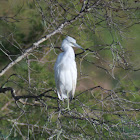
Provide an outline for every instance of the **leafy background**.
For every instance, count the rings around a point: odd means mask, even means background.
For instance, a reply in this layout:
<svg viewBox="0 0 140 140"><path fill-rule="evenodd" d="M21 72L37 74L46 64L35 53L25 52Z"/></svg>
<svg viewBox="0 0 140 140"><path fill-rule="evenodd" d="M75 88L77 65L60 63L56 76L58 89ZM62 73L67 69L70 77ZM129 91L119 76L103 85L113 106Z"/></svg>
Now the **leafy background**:
<svg viewBox="0 0 140 140"><path fill-rule="evenodd" d="M75 50L78 73L78 80L75 98L70 104L71 112L59 111L57 110L57 106L64 107L65 109L66 104L54 99L43 97L38 99L34 98L22 99L16 102L12 97L10 91L4 94L0 94L0 139L43 139L99 139L138 139L140 134L139 123L140 115L139 110L140 98L139 93L140 81L139 77L140 73L139 68L139 43L140 45L139 35L140 31L139 24L134 24L136 21L127 20L126 17L122 18L125 12L119 11L119 10L114 14L110 9L104 7L103 11L99 6L99 13L96 18L96 11L87 14L75 22L68 26L60 33L53 36L48 40L43 43L26 58L17 64L4 75L0 79L0 83L1 87L12 87L16 92L16 96L27 95L39 95L49 89L55 89L54 74L53 67L58 54L61 52L59 48L63 39L68 35L74 37L83 48L93 50L80 55L81 50ZM82 4L79 0L67 1L60 0L52 2L53 1L47 1L7 0L9 1L1 0L0 3L0 47L0 69L2 69L9 63L22 54L22 52L43 36L55 30L65 19L70 20L77 14L76 11L80 11ZM95 26L93 24L100 22L100 18L104 20L104 16L108 16L111 12L119 28L113 24L109 25L109 20L105 20ZM132 7L136 8L140 4L130 0L129 3ZM49 96L57 97L57 93L52 90L46 94ZM139 11L135 11L135 17L139 18ZM125 57L126 62L124 63L121 56ZM61 6L65 6L66 12ZM128 28L123 26L123 22ZM121 2L125 4L126 0ZM119 7L117 3L115 7ZM93 87L101 86L97 88ZM120 16L115 16L115 14Z"/></svg>

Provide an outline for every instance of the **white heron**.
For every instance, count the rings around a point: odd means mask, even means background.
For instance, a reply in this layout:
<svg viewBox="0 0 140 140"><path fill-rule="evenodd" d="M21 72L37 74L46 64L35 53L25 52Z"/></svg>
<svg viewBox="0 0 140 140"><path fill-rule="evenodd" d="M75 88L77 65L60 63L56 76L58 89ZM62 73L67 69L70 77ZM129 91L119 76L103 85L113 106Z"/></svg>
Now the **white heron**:
<svg viewBox="0 0 140 140"><path fill-rule="evenodd" d="M57 90L58 98L61 100L67 99L68 101L67 109L69 110L69 99L71 100L74 96L76 87L77 79L77 69L75 59L75 55L74 51L72 47L76 47L81 49L84 50L82 47L77 44L75 39L69 36L67 36L63 41L61 47L61 49L64 51L58 55L54 68L55 72L55 81Z"/></svg>

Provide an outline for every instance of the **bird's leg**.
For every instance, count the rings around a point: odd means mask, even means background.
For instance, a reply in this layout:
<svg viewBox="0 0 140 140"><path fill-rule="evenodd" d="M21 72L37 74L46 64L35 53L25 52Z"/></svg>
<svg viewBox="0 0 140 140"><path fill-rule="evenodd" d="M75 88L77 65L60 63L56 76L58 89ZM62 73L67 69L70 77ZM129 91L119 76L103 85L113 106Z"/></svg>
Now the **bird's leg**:
<svg viewBox="0 0 140 140"><path fill-rule="evenodd" d="M67 109L70 110L69 105L69 93L67 91Z"/></svg>
<svg viewBox="0 0 140 140"><path fill-rule="evenodd" d="M63 109L63 111L66 110L70 110L69 103L69 93L67 91L67 108Z"/></svg>
<svg viewBox="0 0 140 140"><path fill-rule="evenodd" d="M62 101L64 106L65 100L63 99Z"/></svg>

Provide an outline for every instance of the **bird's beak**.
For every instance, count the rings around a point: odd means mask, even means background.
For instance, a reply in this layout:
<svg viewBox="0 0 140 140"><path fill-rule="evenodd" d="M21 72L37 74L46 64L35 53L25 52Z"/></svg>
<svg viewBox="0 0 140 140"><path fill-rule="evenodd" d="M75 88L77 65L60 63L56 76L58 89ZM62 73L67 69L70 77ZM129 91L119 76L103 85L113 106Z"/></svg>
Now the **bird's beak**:
<svg viewBox="0 0 140 140"><path fill-rule="evenodd" d="M76 47L82 49L84 51L85 51L81 46L76 43L73 43L74 47Z"/></svg>

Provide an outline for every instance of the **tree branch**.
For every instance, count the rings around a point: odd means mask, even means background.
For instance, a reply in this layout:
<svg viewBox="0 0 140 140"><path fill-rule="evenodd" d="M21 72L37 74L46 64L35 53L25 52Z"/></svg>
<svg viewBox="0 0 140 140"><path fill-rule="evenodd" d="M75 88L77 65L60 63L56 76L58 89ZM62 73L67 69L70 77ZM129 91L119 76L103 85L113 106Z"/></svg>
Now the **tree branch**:
<svg viewBox="0 0 140 140"><path fill-rule="evenodd" d="M49 34L43 37L39 40L37 42L33 43L33 45L24 51L25 52L13 61L10 63L0 71L0 76L4 75L9 69L19 62L24 58L30 54L31 52L37 48L38 48L39 45L48 39L52 36L58 33L61 33L62 29L66 26L72 23L77 20L77 19L83 15L83 13L90 11L87 9L88 10L82 9L84 10L80 12L80 13L70 20L67 20L63 23L55 30Z"/></svg>

